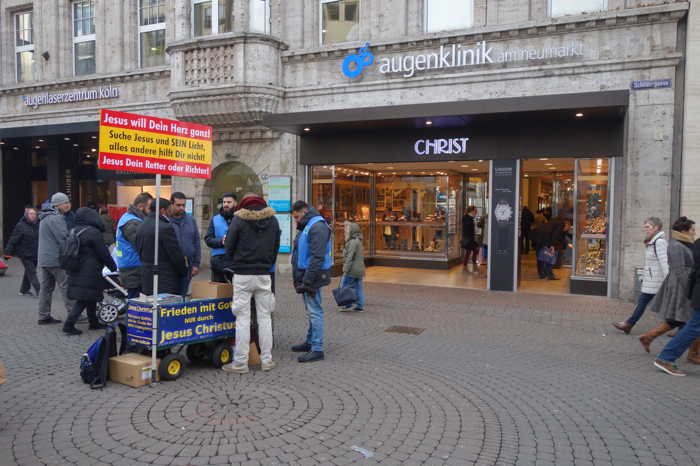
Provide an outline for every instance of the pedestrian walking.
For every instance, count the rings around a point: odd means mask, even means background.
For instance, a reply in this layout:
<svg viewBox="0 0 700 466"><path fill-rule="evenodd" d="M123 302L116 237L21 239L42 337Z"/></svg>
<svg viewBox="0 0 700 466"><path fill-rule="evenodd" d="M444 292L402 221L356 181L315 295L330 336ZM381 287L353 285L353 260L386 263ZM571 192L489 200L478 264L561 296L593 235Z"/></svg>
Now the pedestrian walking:
<svg viewBox="0 0 700 466"><path fill-rule="evenodd" d="M524 206L522 210L521 217L521 254L529 254L530 248L530 236L531 230L534 220L534 216L527 206Z"/></svg>
<svg viewBox="0 0 700 466"><path fill-rule="evenodd" d="M37 210L31 207L26 207L23 216L16 225L12 232L5 251L5 258L9 260L13 256L20 258L24 268L24 272L19 292L19 296L34 296L31 291L31 287L33 287L37 297L40 292L40 285L37 276L37 264L39 229Z"/></svg>
<svg viewBox="0 0 700 466"><path fill-rule="evenodd" d="M693 252L694 266L689 279L688 288L689 297L693 311L690 318L683 327L665 346L654 362L654 366L663 371L671 375L678 376L686 376L686 372L678 368L675 362L687 350L689 350L689 357L700 348L700 343L698 339L700 336L700 240L695 240L693 248ZM694 358L690 361L697 363Z"/></svg>
<svg viewBox="0 0 700 466"><path fill-rule="evenodd" d="M222 205L218 214L211 219L205 238L205 243L211 250L211 282L228 283L231 279L231 273L226 271L232 268L231 259L226 253L224 242L237 205L238 204L236 195L232 193L228 193L223 195L221 199Z"/></svg>
<svg viewBox="0 0 700 466"><path fill-rule="evenodd" d="M667 251L669 272L655 296L649 305L650 309L657 314L660 321L657 326L639 337L640 342L646 352L650 352L650 345L654 339L675 328L681 327L692 317L692 305L688 295L688 282L694 267L693 246L695 239L695 222L685 217L680 217L673 225ZM691 362L700 362L696 347L694 352L690 352L688 357Z"/></svg>
<svg viewBox="0 0 700 466"><path fill-rule="evenodd" d="M78 236L79 246L79 266L74 270L68 271L68 297L76 301L63 326L63 332L69 335L80 335L82 332L76 328L75 324L83 310L86 310L90 330L98 330L106 327L99 323L96 312L97 302L102 300L105 286L105 282L102 276L102 271L105 266L114 272L117 268L103 239L104 224L97 212L91 208L83 207L76 212L75 223L76 221L75 231Z"/></svg>
<svg viewBox="0 0 700 466"><path fill-rule="evenodd" d="M100 207L98 211L99 215L104 227L103 240L105 244L109 249L115 241L115 234L114 221L108 213L108 209L104 207Z"/></svg>
<svg viewBox="0 0 700 466"><path fill-rule="evenodd" d="M132 205L129 206L127 212L122 215L119 220L117 225L115 254L121 283L127 290L127 296L129 299L138 297L142 290L141 267L141 260L136 248L136 235L139 227L143 222L150 210L150 206L153 198L149 193L144 192L136 196Z"/></svg>
<svg viewBox="0 0 700 466"><path fill-rule="evenodd" d="M297 293L302 294L309 321L309 327L305 342L292 347L292 351L306 353L298 358L299 362L310 362L324 359L324 311L322 305L321 288L330 284L331 280L332 253L331 234L330 226L317 210L312 208L305 202L300 200L295 202L292 208L292 215L296 222L298 231L294 241L292 256L293 278L294 287Z"/></svg>
<svg viewBox="0 0 700 466"><path fill-rule="evenodd" d="M176 295L181 294L182 281L187 273L187 262L180 247L177 236L173 227L166 215L171 203L166 199L160 198L159 203L159 212L157 217L155 212L156 202L151 202L150 213L139 226L136 235L136 248L141 260L141 280L143 293L149 296L153 295L153 283L155 252L155 237L156 217L158 220L159 235L158 244L158 293L164 293Z"/></svg>
<svg viewBox="0 0 700 466"><path fill-rule="evenodd" d="M669 271L667 252L668 244L665 238L665 234L662 230L663 225L660 219L656 217L650 217L644 223L645 241L645 258L644 271L641 289L641 293L634 311L632 315L625 321L616 322L612 325L628 335L644 313L648 305L652 300L662 284Z"/></svg>
<svg viewBox="0 0 700 466"><path fill-rule="evenodd" d="M51 316L51 303L54 289L58 286L67 314L71 312L74 303L67 296L67 277L60 265L59 256L60 247L64 242L68 234L68 221L73 222L73 218L67 220L66 216L71 210L71 202L66 194L58 192L52 195L49 208L42 211L39 215L39 238L37 264L40 285L39 302L39 315L38 324L42 325L59 323L62 321Z"/></svg>
<svg viewBox="0 0 700 466"><path fill-rule="evenodd" d="M201 261L201 245L198 227L196 221L192 215L186 213L186 197L184 193L180 192L176 192L171 195L170 216L170 220L178 239L181 250L187 260L188 266L187 275L182 279L180 295L184 296L188 295L190 283L193 277L198 275Z"/></svg>
<svg viewBox="0 0 700 466"><path fill-rule="evenodd" d="M268 206L264 199L254 194L247 194L241 201L232 220L226 237L225 246L228 255L232 258L234 295L233 300L233 312L236 318L236 342L233 362L222 368L228 372L243 374L248 372L248 362L250 343L251 299L255 300L257 327L260 348L261 368L265 372L273 369L276 365L272 358L273 337L271 315L275 308L275 298L273 293L271 272L276 264L280 241L281 231L273 209Z"/></svg>
<svg viewBox="0 0 700 466"><path fill-rule="evenodd" d="M462 218L462 238L461 245L465 252L464 253L463 265L468 268L470 264L472 268L470 271L478 271L477 264L478 249L479 247L476 238L475 220L476 212L476 206L469 206L464 214Z"/></svg>
<svg viewBox="0 0 700 466"><path fill-rule="evenodd" d="M553 218L539 228L537 235L538 246L537 257L538 274L541 279L554 280L558 280L553 271L553 266L556 261L557 256L568 247L567 234L571 227L571 220L562 220L558 218Z"/></svg>
<svg viewBox="0 0 700 466"><path fill-rule="evenodd" d="M357 299L357 301L342 308L340 312L360 312L364 310L365 300L363 286L363 279L365 275L365 269L363 245L363 238L360 227L356 222L345 221L345 245L343 251L343 276L341 282L341 287L350 287L354 289Z"/></svg>

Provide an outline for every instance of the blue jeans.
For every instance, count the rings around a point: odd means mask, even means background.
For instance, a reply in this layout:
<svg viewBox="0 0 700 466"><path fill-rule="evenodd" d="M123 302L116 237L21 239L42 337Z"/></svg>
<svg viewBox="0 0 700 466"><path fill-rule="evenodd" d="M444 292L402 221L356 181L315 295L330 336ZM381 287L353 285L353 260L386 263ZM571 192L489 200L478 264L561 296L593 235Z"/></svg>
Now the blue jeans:
<svg viewBox="0 0 700 466"><path fill-rule="evenodd" d="M319 288L315 293L311 294L306 291L303 295L304 303L308 314L309 326L306 339L306 343L310 345L312 351L323 351L324 317L324 311L322 307L321 291Z"/></svg>
<svg viewBox="0 0 700 466"><path fill-rule="evenodd" d="M351 277L344 275L342 280L341 287L350 287L354 289L357 297L357 301L355 303L355 309L363 309L364 307L365 301L363 289L363 281L361 278L357 278ZM349 304L346 308L352 307Z"/></svg>
<svg viewBox="0 0 700 466"><path fill-rule="evenodd" d="M643 315L648 305L652 300L656 294L641 293L634 311L631 317L627 319L626 323L631 326L634 326Z"/></svg>
<svg viewBox="0 0 700 466"><path fill-rule="evenodd" d="M678 359L689 348L693 341L700 336L700 308L696 308L691 318L679 332L667 344L657 358L663 361L672 363Z"/></svg>

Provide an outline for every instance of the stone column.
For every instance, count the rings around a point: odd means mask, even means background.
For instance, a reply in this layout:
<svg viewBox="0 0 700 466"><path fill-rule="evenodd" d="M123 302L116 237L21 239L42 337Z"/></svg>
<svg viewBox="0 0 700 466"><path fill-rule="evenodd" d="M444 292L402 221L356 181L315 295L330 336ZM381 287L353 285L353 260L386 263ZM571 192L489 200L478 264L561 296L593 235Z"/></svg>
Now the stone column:
<svg viewBox="0 0 700 466"><path fill-rule="evenodd" d="M685 81L685 105L683 145L682 178L681 207L681 214L700 222L700 5L691 2L687 26L687 39Z"/></svg>

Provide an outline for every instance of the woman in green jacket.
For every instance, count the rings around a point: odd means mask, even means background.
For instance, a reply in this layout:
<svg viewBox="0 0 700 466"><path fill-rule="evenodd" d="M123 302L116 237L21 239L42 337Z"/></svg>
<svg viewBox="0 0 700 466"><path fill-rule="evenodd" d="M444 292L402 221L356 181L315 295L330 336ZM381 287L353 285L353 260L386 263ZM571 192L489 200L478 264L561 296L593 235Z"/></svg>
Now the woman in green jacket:
<svg viewBox="0 0 700 466"><path fill-rule="evenodd" d="M344 312L360 312L364 310L364 301L363 280L365 273L364 255L363 251L362 236L359 224L347 220L345 223L345 237L343 275L341 287L350 286L356 291L357 300L354 306L350 305L340 309Z"/></svg>

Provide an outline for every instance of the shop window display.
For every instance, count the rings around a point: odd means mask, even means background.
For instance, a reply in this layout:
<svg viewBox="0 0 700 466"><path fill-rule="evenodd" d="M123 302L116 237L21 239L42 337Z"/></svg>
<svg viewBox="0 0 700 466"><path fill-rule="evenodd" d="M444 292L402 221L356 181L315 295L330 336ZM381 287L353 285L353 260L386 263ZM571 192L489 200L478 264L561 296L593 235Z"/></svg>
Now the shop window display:
<svg viewBox="0 0 700 466"><path fill-rule="evenodd" d="M575 235L576 233L576 275L586 277L606 278L607 274L608 223L609 204L608 206L609 190L608 159L586 159L577 161L577 197Z"/></svg>
<svg viewBox="0 0 700 466"><path fill-rule="evenodd" d="M343 257L343 248L345 243L344 234L344 221L351 221L359 224L363 237L363 245L366 256L369 252L371 235L370 213L371 179L368 171L342 167L335 167L335 187L336 193L333 217L334 229L334 254L335 262L342 263Z"/></svg>

